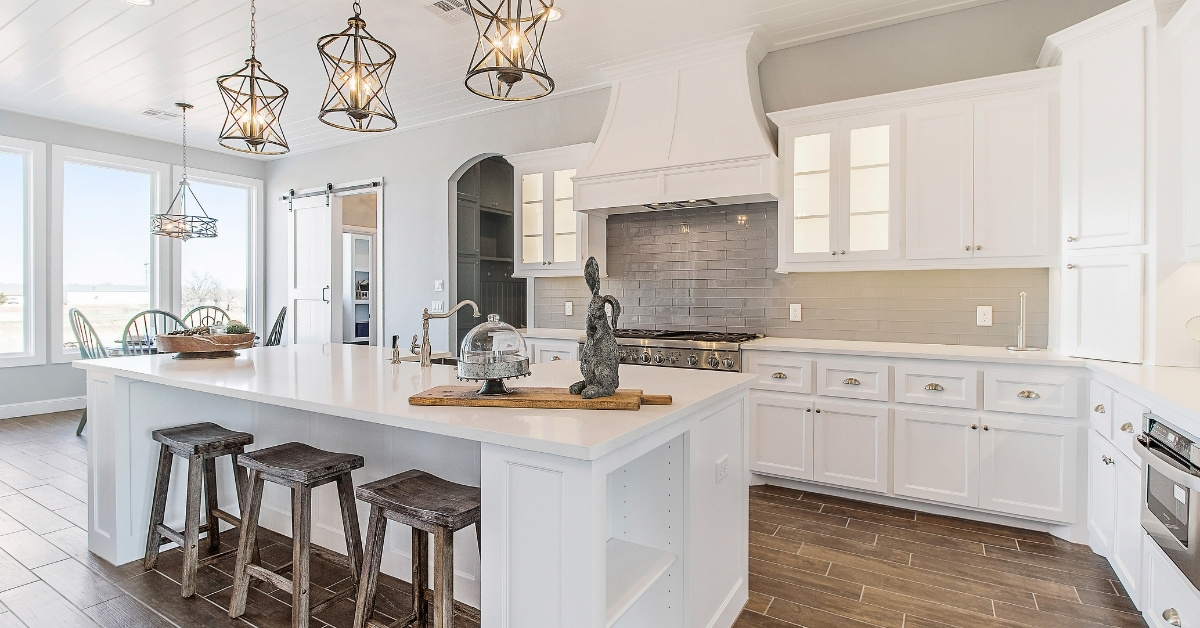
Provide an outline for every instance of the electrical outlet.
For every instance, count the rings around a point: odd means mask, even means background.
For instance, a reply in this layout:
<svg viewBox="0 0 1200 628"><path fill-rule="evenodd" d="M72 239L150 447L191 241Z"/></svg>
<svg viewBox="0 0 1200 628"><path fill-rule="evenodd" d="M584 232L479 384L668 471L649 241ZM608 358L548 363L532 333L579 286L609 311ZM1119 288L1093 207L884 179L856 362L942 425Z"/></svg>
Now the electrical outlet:
<svg viewBox="0 0 1200 628"><path fill-rule="evenodd" d="M727 477L729 472L729 457L727 454L721 456L716 462L716 481L718 483Z"/></svg>
<svg viewBox="0 0 1200 628"><path fill-rule="evenodd" d="M992 326L993 322L993 315L992 306L977 306L977 326L986 327Z"/></svg>
<svg viewBox="0 0 1200 628"><path fill-rule="evenodd" d="M801 304L790 304L789 318L791 322L802 322L802 308Z"/></svg>
<svg viewBox="0 0 1200 628"><path fill-rule="evenodd" d="M434 280L434 292L444 292L444 280Z"/></svg>
<svg viewBox="0 0 1200 628"><path fill-rule="evenodd" d="M564 314L567 316L573 316L573 302L567 300L564 304Z"/></svg>
<svg viewBox="0 0 1200 628"><path fill-rule="evenodd" d="M436 300L432 302L432 306L430 310L431 313L445 313L445 301Z"/></svg>

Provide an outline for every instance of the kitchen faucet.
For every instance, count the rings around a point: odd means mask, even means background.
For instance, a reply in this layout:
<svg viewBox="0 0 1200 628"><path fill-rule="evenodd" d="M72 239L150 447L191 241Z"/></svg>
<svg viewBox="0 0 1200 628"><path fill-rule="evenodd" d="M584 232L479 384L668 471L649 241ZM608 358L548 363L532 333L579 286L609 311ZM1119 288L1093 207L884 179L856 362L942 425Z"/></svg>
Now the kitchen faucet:
<svg viewBox="0 0 1200 628"><path fill-rule="evenodd" d="M418 347L415 335L411 349L414 355L419 354L421 367L431 366L431 348L429 336L429 319L434 318L448 318L463 307L469 305L474 310L474 317L478 318L482 316L479 307L473 300L462 300L446 313L430 313L427 307L422 312L422 338Z"/></svg>

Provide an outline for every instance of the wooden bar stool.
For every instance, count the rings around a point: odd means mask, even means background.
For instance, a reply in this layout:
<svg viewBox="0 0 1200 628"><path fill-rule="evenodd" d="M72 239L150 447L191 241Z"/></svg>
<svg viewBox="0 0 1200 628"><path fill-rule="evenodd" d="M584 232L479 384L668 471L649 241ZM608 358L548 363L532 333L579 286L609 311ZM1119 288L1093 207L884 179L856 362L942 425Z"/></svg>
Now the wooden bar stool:
<svg viewBox="0 0 1200 628"><path fill-rule="evenodd" d="M434 536L433 628L453 628L453 533L472 524L476 526L477 542L480 538L481 493L479 488L460 485L418 470L409 471L360 486L356 491L358 499L371 504L372 509L368 527L366 551L356 605L354 628L374 627L401 628L411 625L423 628L426 622L425 588L428 577L428 533ZM371 619L375 601L375 593L384 547L386 527L388 519L410 526L412 530L412 613L406 618L390 626Z"/></svg>
<svg viewBox="0 0 1200 628"><path fill-rule="evenodd" d="M307 628L311 616L343 598L349 598L356 592L363 555L351 471L364 467L363 456L324 451L301 443L294 442L258 450L239 457L237 463L249 470L246 503L234 575L233 591L229 609L230 618L244 615L251 578L259 579L292 594L292 627ZM274 570L267 569L251 552L257 531L265 480L292 488L292 510L293 557L291 562ZM347 557L311 544L311 494L312 488L336 481L342 515L347 549ZM313 605L310 595L310 556L312 552L350 569L352 584ZM290 567L292 572L291 580L279 574Z"/></svg>
<svg viewBox="0 0 1200 628"><path fill-rule="evenodd" d="M188 598L195 594L197 567L217 560L234 550L216 553L220 546L219 519L239 527L242 519L218 508L215 463L216 457L231 455L240 511L244 513L245 472L238 467L238 456L243 454L245 446L253 443L253 434L229 430L213 423L205 422L154 431L152 435L161 445L144 562L147 571L156 565L161 545L168 542L176 542L184 551L181 597ZM163 524L174 455L188 458L188 479L184 529L182 533ZM211 554L199 560L199 533L206 533ZM206 523L202 524L200 506L202 491L204 495Z"/></svg>

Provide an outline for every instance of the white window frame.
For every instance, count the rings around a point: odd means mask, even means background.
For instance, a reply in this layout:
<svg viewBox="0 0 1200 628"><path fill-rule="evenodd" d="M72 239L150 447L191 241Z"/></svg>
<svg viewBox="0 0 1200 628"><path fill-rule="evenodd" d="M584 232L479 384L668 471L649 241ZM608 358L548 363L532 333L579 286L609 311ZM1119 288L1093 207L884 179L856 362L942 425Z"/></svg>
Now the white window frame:
<svg viewBox="0 0 1200 628"><path fill-rule="evenodd" d="M263 180L212 171L189 168L188 173L189 180L248 189L250 200L248 232L249 243L247 275L247 313L250 320L242 321L260 334L264 339L269 330L264 327L274 321L267 321L264 313L265 297L263 244L265 240L264 184ZM188 244L176 239L158 238L166 241L170 263L165 273L167 277L166 310L182 313L182 249ZM172 182L177 183L182 178L183 170L181 166L171 166ZM221 226L219 221L217 225L218 239L221 232ZM176 185L169 192L173 196Z"/></svg>
<svg viewBox="0 0 1200 628"><path fill-rule="evenodd" d="M63 257L64 186L63 165L68 162L146 173L152 175L154 190L152 213L161 213L169 205L171 189L169 184L170 166L164 163L56 145L52 147L52 171L50 227L50 269L48 293L49 351L51 363L66 363L80 358L77 350L64 350L63 277L64 264ZM171 246L157 237L152 240L151 259L151 303L148 307L171 310ZM147 219L145 237L150 237L151 224ZM114 339L102 338L106 346L110 346Z"/></svg>
<svg viewBox="0 0 1200 628"><path fill-rule="evenodd" d="M25 165L23 177L25 183L24 206L24 271L23 318L26 347L22 352L0 354L0 368L45 364L47 348L45 287L47 279L46 256L46 147L44 143L15 138L0 136L0 151L23 155Z"/></svg>

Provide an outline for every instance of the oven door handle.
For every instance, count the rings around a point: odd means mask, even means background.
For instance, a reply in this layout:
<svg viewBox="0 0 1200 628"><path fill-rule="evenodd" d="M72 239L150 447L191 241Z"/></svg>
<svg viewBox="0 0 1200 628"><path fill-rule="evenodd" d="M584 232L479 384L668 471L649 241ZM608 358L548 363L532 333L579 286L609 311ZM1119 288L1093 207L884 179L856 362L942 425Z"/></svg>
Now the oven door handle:
<svg viewBox="0 0 1200 628"><path fill-rule="evenodd" d="M1139 435L1133 439L1133 448L1136 454L1151 467L1171 481L1194 491L1200 491L1200 476L1193 472L1188 470L1177 462L1149 448L1144 436Z"/></svg>

